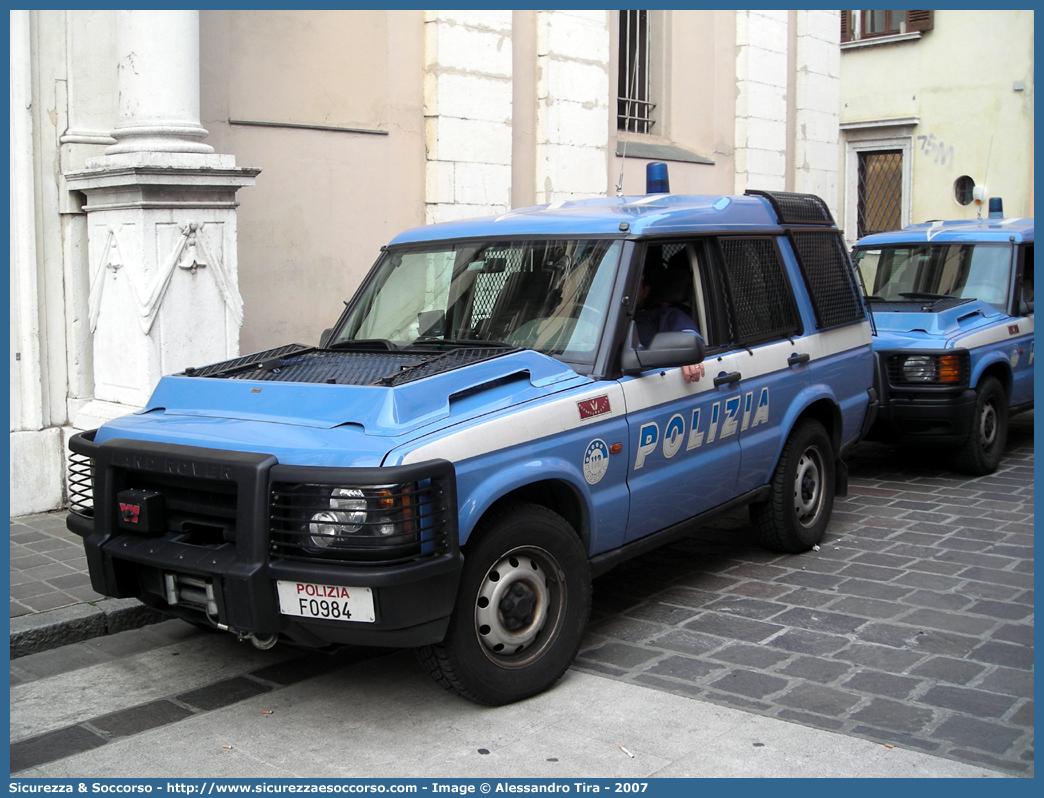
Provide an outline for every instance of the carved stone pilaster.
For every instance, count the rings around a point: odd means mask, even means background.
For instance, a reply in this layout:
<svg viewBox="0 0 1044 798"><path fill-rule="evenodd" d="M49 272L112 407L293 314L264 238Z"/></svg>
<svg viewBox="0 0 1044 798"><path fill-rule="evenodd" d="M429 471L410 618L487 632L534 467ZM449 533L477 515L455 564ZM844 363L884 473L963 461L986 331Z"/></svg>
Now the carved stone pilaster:
<svg viewBox="0 0 1044 798"><path fill-rule="evenodd" d="M236 245L236 193L240 187L253 185L259 169L235 167L233 157L225 155L132 153L89 160L87 170L65 174L69 188L85 193L88 232L89 306L95 369L95 407L85 408L82 426L143 406L161 375L237 355L244 307L238 288ZM97 407L112 402L119 407Z"/></svg>

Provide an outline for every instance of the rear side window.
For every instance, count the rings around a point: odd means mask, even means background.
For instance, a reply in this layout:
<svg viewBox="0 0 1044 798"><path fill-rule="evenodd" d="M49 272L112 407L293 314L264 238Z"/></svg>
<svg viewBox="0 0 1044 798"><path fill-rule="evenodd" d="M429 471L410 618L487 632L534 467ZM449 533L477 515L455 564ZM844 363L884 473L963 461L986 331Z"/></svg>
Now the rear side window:
<svg viewBox="0 0 1044 798"><path fill-rule="evenodd" d="M816 318L816 327L822 329L865 320L865 314L855 273L840 235L837 231L801 230L791 232L791 241L810 296Z"/></svg>
<svg viewBox="0 0 1044 798"><path fill-rule="evenodd" d="M730 238L718 239L724 267L726 289L729 296L730 325L733 339L742 344L799 334L801 330L799 316L788 279L784 271L776 242L772 237Z"/></svg>

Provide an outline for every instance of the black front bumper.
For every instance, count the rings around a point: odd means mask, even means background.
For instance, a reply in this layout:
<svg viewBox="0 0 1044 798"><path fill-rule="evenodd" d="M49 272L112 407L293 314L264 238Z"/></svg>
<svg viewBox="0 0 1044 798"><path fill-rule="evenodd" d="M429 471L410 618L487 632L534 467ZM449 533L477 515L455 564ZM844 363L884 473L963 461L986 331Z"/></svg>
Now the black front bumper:
<svg viewBox="0 0 1044 798"><path fill-rule="evenodd" d="M280 636L302 646L320 647L332 644L388 646L418 646L438 642L444 636L454 604L462 562L458 541L453 466L443 460L392 468L366 469L342 468L321 469L281 466L273 456L119 439L95 445L92 433L83 433L69 443L73 452L92 461L94 511L70 512L67 523L70 530L83 537L93 588L102 595L137 598L151 606L196 623L209 623L233 632L260 637ZM278 556L272 549L269 513L270 483L292 479L297 471L306 479L327 479L345 484L385 484L399 481L428 480L439 507L440 537L418 557L388 563ZM199 495L228 495L234 508L225 539L201 545L175 530L144 535L120 528L116 495L137 477L161 480L183 496L204 487ZM281 581L371 589L376 619L372 622L304 618L280 613L276 584ZM212 598L209 611L195 604L170 601L172 581L196 584Z"/></svg>
<svg viewBox="0 0 1044 798"><path fill-rule="evenodd" d="M876 370L875 383L880 389L880 408L866 439L900 444L961 445L967 441L972 429L977 394L965 384L952 388L948 387L896 385L890 377L886 364L888 352L875 353Z"/></svg>

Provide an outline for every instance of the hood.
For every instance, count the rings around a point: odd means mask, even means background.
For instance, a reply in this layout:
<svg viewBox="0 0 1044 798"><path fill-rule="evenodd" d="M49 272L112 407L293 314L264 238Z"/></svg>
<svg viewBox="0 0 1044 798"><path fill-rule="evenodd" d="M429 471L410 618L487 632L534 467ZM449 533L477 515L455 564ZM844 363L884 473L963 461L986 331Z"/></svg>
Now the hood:
<svg viewBox="0 0 1044 798"><path fill-rule="evenodd" d="M902 302L872 303L873 318L878 334L879 346L892 346L904 342L911 346L940 345L960 335L971 332L995 322L1001 315L993 306L980 300L947 299L932 303Z"/></svg>
<svg viewBox="0 0 1044 798"><path fill-rule="evenodd" d="M143 413L167 416L238 420L323 429L352 424L368 436L399 437L440 422L454 423L516 403L539 398L574 381L586 381L566 365L532 350L489 350L465 356L461 352L412 354L405 362L399 353L335 352L328 350L306 350L271 359L268 352L212 366L161 379Z"/></svg>

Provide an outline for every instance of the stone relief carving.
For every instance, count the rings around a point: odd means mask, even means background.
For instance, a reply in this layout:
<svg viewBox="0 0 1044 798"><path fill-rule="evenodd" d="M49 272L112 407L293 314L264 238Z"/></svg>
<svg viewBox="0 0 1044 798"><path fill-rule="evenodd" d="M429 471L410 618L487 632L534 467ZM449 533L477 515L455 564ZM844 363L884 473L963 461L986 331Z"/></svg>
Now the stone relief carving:
<svg viewBox="0 0 1044 798"><path fill-rule="evenodd" d="M91 272L89 293L90 327L92 333L96 330L100 313L102 296L106 282L104 271L110 270L114 281L121 272L129 282L139 316L142 331L146 336L150 333L174 272L179 268L195 276L198 269L206 268L214 279L226 306L239 326L243 321L243 301L234 281L230 279L220 258L215 258L207 244L204 229L208 223L189 222L177 225L180 233L170 251L158 264L158 270L151 282L146 282L148 278L129 266L120 237L119 225L107 225L100 256ZM221 223L209 225L221 228Z"/></svg>

